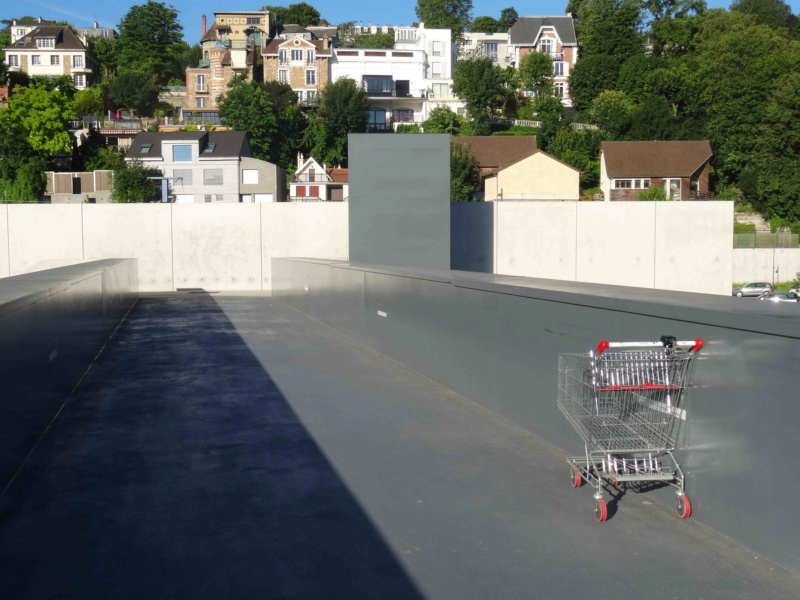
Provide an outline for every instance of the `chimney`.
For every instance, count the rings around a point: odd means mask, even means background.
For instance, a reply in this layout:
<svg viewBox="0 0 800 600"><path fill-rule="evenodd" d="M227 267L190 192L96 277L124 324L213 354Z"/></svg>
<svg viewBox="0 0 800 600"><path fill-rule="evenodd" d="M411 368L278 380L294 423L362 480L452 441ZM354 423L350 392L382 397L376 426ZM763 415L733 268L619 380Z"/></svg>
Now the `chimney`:
<svg viewBox="0 0 800 600"><path fill-rule="evenodd" d="M323 42L323 48L324 50L328 50L329 48L329 39L327 33L324 35Z"/></svg>
<svg viewBox="0 0 800 600"><path fill-rule="evenodd" d="M39 16L38 19L38 23L41 24L43 20L41 16Z"/></svg>
<svg viewBox="0 0 800 600"><path fill-rule="evenodd" d="M207 29L207 25L206 16L204 13L201 18L202 26L202 35L203 37L206 35Z"/></svg>

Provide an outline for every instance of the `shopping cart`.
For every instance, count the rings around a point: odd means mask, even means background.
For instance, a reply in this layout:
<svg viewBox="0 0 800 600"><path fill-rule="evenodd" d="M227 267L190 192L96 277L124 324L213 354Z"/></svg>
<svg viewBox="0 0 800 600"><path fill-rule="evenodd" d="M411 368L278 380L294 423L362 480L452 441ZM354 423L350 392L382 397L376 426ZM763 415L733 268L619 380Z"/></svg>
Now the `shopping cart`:
<svg viewBox="0 0 800 600"><path fill-rule="evenodd" d="M702 340L683 342L669 336L662 336L658 342L600 342L596 350L583 354L559 354L558 408L584 441L585 457L568 457L572 486L579 487L584 479L596 487L594 513L600 523L607 519L607 505L603 497L603 489L616 490L619 484L641 491L650 486L669 484L677 489L677 512L679 517L688 518L691 513L691 504L685 492L685 477L673 454L680 424L686 417L684 406L693 358L702 346Z"/></svg>

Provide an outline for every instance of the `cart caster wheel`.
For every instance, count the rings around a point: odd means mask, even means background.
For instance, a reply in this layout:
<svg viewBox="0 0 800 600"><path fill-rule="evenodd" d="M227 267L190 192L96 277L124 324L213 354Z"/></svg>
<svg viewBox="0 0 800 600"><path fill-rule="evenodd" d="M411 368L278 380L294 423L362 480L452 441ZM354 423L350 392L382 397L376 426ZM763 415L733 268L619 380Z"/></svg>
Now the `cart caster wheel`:
<svg viewBox="0 0 800 600"><path fill-rule="evenodd" d="M616 469L614 465L611 465L609 470L613 477L616 478L617 473ZM611 485L615 487L616 487L620 484L618 483L620 482L615 479L614 480L610 480Z"/></svg>
<svg viewBox="0 0 800 600"><path fill-rule="evenodd" d="M691 504L688 497L684 494L679 494L676 508L677 514L679 518L684 519L689 518L692 512Z"/></svg>
<svg viewBox="0 0 800 600"><path fill-rule="evenodd" d="M582 478L581 474L577 471L571 471L571 481L572 487L577 488L581 486L582 484Z"/></svg>
<svg viewBox="0 0 800 600"><path fill-rule="evenodd" d="M605 500L601 498L595 498L595 504L594 511L595 517L598 522L603 522L607 520L607 506Z"/></svg>

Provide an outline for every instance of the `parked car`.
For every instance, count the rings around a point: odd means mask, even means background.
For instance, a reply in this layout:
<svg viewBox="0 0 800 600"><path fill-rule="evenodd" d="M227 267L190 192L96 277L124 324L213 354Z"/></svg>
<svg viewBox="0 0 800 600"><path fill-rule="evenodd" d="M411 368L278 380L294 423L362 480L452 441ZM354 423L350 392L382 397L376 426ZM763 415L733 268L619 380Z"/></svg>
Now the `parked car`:
<svg viewBox="0 0 800 600"><path fill-rule="evenodd" d="M734 288L732 292L732 295L737 297L750 296L758 297L765 292L774 292L774 288L771 283L757 282L755 283L749 283L740 287Z"/></svg>
<svg viewBox="0 0 800 600"><path fill-rule="evenodd" d="M759 300L763 300L775 302L786 302L795 303L800 302L800 297L797 293L791 292L784 293L772 292L765 292L759 296Z"/></svg>

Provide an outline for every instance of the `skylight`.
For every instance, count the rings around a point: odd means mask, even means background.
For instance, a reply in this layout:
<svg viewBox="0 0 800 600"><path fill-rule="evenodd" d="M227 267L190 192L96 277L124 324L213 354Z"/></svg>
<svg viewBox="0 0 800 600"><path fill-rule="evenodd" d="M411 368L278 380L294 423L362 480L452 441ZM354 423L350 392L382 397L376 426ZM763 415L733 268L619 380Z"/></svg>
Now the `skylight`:
<svg viewBox="0 0 800 600"><path fill-rule="evenodd" d="M152 144L143 144L140 151L141 154L148 154L152 148Z"/></svg>

